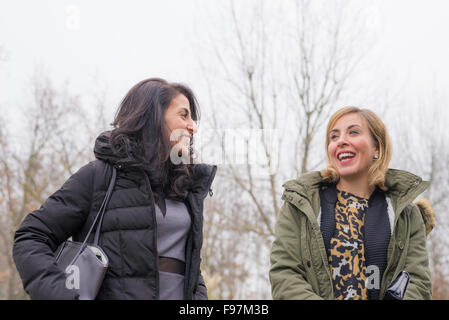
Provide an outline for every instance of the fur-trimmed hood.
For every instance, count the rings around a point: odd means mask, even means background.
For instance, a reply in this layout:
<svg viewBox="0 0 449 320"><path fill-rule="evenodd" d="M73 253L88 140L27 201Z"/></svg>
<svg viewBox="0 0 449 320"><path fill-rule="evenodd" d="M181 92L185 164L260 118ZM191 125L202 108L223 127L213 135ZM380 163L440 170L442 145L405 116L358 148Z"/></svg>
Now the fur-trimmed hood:
<svg viewBox="0 0 449 320"><path fill-rule="evenodd" d="M418 206L422 215L425 225L426 231L426 235L428 235L434 227L435 225L435 214L433 209L430 204L429 200L427 198L424 198L414 201L414 204Z"/></svg>

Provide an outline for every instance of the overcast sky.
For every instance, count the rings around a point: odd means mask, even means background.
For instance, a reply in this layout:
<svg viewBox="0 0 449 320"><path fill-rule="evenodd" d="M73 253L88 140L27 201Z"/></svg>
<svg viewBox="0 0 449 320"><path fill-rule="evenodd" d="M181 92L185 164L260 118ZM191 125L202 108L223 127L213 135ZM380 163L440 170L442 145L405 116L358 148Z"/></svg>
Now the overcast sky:
<svg viewBox="0 0 449 320"><path fill-rule="evenodd" d="M182 0L154 1L108 1L104 0L86 1L70 0L10 1L0 0L0 45L6 49L6 61L0 62L0 106L3 115L11 116L9 107L25 103L24 94L36 65L40 65L56 83L68 80L74 93L88 93L98 82L110 88L108 98L113 111L130 86L143 79L154 76L164 77L170 80L185 82L201 92L197 62L202 59L201 52L192 48L192 41L196 36L195 32L209 26L212 15L222 9L217 1ZM443 0L392 0L386 1L372 0L367 3L365 12L368 25L375 34L375 41L367 54L368 64L377 65L376 72L360 78L360 84L366 86L382 84L406 95L426 95L432 88L444 92L449 86L449 44L447 40L449 29L449 1ZM200 5L209 7L205 11Z"/></svg>
<svg viewBox="0 0 449 320"><path fill-rule="evenodd" d="M30 85L32 76L37 67L50 77L57 88L66 80L70 85L70 92L83 96L90 95L99 88L107 88L108 119L112 120L112 116L121 99L134 84L145 78L160 77L189 84L197 94L203 109L207 108L207 99L199 61L207 63L204 53L194 44L200 44L212 25L227 28L226 21L219 19L223 1L207 0L129 0L125 1L99 0L9 0L0 0L0 47L4 51L0 57L0 117L7 120L6 124L15 138L20 127L18 108L27 104L31 99ZM416 112L421 99L437 102L419 111L443 121L449 120L448 102L449 74L449 0L353 0L355 4L363 4L364 9L357 18L365 19L371 39L362 67L352 84L344 104L375 108L378 102L385 103L384 99L377 96L385 92L393 96L390 102L395 105L396 114L403 112ZM357 90L373 88L371 97L360 99ZM440 97L434 101L431 96L436 92ZM388 126L389 119L384 119ZM203 117L202 122L209 121Z"/></svg>

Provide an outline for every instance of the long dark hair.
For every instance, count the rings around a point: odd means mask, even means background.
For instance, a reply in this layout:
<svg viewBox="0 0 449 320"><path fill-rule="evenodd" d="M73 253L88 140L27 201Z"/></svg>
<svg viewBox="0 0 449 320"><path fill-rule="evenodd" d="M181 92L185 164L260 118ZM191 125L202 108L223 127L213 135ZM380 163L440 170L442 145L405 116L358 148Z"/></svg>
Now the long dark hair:
<svg viewBox="0 0 449 320"><path fill-rule="evenodd" d="M126 167L135 167L144 169L148 174L150 181L151 187L156 196L161 196L177 200L185 199L191 183L189 165L185 164L174 165L170 160L170 147L169 138L165 124L165 112L173 99L181 93L189 100L191 116L194 121L199 121L198 103L191 89L185 85L177 83L170 83L160 78L150 78L140 82L130 89L122 101L118 109L113 123L114 129L111 134L111 147L113 152L120 159L116 162ZM191 138L191 147L194 142Z"/></svg>

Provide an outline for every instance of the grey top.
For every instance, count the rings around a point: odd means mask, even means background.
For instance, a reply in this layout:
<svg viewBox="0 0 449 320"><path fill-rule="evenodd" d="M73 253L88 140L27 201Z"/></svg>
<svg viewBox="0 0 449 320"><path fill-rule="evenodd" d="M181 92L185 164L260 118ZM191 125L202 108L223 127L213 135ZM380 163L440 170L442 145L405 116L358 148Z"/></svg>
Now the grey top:
<svg viewBox="0 0 449 320"><path fill-rule="evenodd" d="M187 239L191 224L191 219L187 207L183 202L165 199L166 211L165 216L161 211L158 205L154 205L156 210L158 251L159 256L173 258L185 262L185 252ZM184 276L179 274L159 271L160 287L160 299L163 300L183 299L184 289Z"/></svg>

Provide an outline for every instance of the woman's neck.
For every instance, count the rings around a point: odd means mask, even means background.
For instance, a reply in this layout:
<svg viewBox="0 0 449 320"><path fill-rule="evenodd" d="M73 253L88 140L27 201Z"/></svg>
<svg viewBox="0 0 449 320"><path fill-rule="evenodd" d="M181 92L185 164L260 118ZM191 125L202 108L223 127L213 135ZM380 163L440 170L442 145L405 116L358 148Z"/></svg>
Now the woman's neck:
<svg viewBox="0 0 449 320"><path fill-rule="evenodd" d="M340 178L339 182L337 183L337 187L338 189L352 194L362 198L369 199L371 195L374 190L374 188L369 186L367 179L357 179L351 180Z"/></svg>

